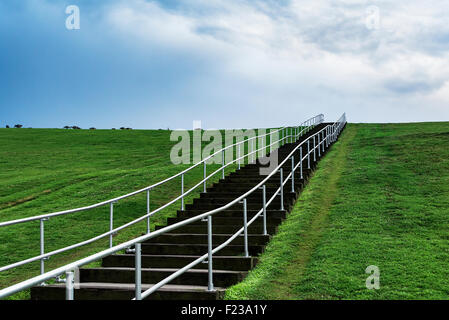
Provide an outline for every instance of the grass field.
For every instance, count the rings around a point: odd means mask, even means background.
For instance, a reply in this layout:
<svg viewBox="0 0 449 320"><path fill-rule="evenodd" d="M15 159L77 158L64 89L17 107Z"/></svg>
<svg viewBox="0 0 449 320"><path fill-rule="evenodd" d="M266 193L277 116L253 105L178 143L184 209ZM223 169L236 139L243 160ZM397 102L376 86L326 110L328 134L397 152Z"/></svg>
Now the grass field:
<svg viewBox="0 0 449 320"><path fill-rule="evenodd" d="M79 207L96 203L127 193L163 180L177 173L190 165L173 165L170 160L170 151L175 142L170 142L170 132L166 130L134 130L130 131L108 130L9 129L0 129L0 221L4 221ZM109 230L109 207L105 206L94 210L53 218L45 223L45 248L46 252L85 240ZM5 265L39 254L39 221L24 224L0 228L0 265ZM146 193L119 202L114 208L114 226L119 226L146 213ZM107 238L90 245L54 257L46 262L47 270L92 253L105 249L109 243ZM30 276L39 274L39 261L0 274L0 288L8 286ZM180 178L151 192L151 210L157 208L180 194ZM147 230L145 221L118 234L115 239L115 245L141 234ZM181 208L179 203L159 213L152 220L152 228L157 224L165 224L167 217L176 215L176 210ZM185 177L185 191L202 179L203 170L200 166ZM201 192L199 187L195 193L187 198L187 203ZM208 165L208 172L216 170L219 165ZM26 292L17 298L28 297ZM209 182L217 181L219 175ZM228 171L236 169L231 166Z"/></svg>
<svg viewBox="0 0 449 320"><path fill-rule="evenodd" d="M259 264L244 282L227 291L227 299L380 299L447 298L449 293L446 263L449 259L449 123L425 123L421 124L349 124L342 137L322 161L295 208L268 246ZM130 192L164 179L182 170L186 165L174 166L168 158L172 144L167 130L146 130L118 131L106 130L0 129L0 221L4 221L88 205ZM46 251L54 250L108 231L109 209L104 207L95 210L54 218L46 222ZM39 254L39 222L0 228L0 266ZM121 202L115 206L114 225L118 226L141 216L146 210L145 194ZM108 240L104 240L50 259L45 265L49 269L106 248ZM39 273L39 262L0 274L0 288ZM162 190L151 192L152 211L179 194L180 181L173 181ZM365 267L376 264L380 269L380 290L366 290L365 285ZM117 235L114 242L119 243L145 232L146 227L144 222ZM152 224L164 224L167 217L176 215L178 204L152 218ZM202 177L202 167L186 176L186 189ZM12 298L27 298L26 291ZM216 169L217 165L210 165L207 171ZM202 190L197 190L190 200Z"/></svg>
<svg viewBox="0 0 449 320"><path fill-rule="evenodd" d="M258 265L244 281L227 291L227 299L447 299L449 295L448 269L449 247L449 123L421 123L417 124L349 124L338 142L320 163L316 172L288 218L281 226L278 233L269 244ZM377 266L380 271L380 290L368 290L364 284L368 275L364 270L371 265Z"/></svg>

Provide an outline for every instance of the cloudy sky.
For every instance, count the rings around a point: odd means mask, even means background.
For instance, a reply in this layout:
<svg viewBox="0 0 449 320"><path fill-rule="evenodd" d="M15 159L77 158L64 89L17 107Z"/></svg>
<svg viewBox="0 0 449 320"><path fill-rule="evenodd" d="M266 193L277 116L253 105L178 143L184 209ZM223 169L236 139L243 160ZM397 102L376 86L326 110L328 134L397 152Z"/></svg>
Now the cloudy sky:
<svg viewBox="0 0 449 320"><path fill-rule="evenodd" d="M446 0L397 0L393 1L333 0L159 0L0 0L0 127L20 123L28 127L61 127L65 125L104 128L127 126L135 128L191 128L193 120L201 120L204 128L224 128L293 125L308 117L323 112L328 120L334 120L345 110L351 122L374 122L449 121L449 6ZM80 10L80 30L66 29L67 5L77 5Z"/></svg>

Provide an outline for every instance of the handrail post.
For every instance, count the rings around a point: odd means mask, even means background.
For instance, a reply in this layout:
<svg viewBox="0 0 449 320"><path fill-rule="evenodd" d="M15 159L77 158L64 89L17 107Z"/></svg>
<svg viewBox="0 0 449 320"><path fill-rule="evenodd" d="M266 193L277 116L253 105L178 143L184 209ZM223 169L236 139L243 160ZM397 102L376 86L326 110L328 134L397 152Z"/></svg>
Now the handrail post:
<svg viewBox="0 0 449 320"><path fill-rule="evenodd" d="M262 137L263 152L263 156L266 156L267 152L267 137L265 136Z"/></svg>
<svg viewBox="0 0 449 320"><path fill-rule="evenodd" d="M72 271L66 271L66 300L74 300L74 272Z"/></svg>
<svg viewBox="0 0 449 320"><path fill-rule="evenodd" d="M243 209L244 235L244 249L245 257L249 257L248 244L248 240L247 221L247 198L243 199Z"/></svg>
<svg viewBox="0 0 449 320"><path fill-rule="evenodd" d="M281 206L281 210L284 210L284 202L283 185L283 169L281 166L280 171L280 198Z"/></svg>
<svg viewBox="0 0 449 320"><path fill-rule="evenodd" d="M225 154L223 149L222 151L222 179L226 178L225 177Z"/></svg>
<svg viewBox="0 0 449 320"><path fill-rule="evenodd" d="M321 148L320 137L320 133L318 133L317 138L318 155L319 159L321 156Z"/></svg>
<svg viewBox="0 0 449 320"><path fill-rule="evenodd" d="M291 178L292 184L292 193L296 192L295 191L295 187L294 189L295 186L294 177L295 170L294 161L294 156L292 156L292 160L291 164L292 168L292 174Z"/></svg>
<svg viewBox="0 0 449 320"><path fill-rule="evenodd" d="M147 214L150 214L150 190L151 189L147 190ZM149 234L151 232L150 227L150 218L148 215L147 222L147 234Z"/></svg>
<svg viewBox="0 0 449 320"><path fill-rule="evenodd" d="M135 299L138 300L142 300L142 295L141 297L142 289L142 284L141 263L141 243L136 243L135 246Z"/></svg>
<svg viewBox="0 0 449 320"><path fill-rule="evenodd" d="M326 141L324 139L324 135L325 137L324 131L320 132L322 133L321 144L322 144L323 152L323 154L326 149L325 146L326 148Z"/></svg>
<svg viewBox="0 0 449 320"><path fill-rule="evenodd" d="M251 163L255 162L255 140L257 139L257 135L256 138L252 139L251 146Z"/></svg>
<svg viewBox="0 0 449 320"><path fill-rule="evenodd" d="M207 225L208 224L207 229L208 227L208 291L214 291L213 278L213 271L212 242L212 217L210 214L208 217Z"/></svg>
<svg viewBox="0 0 449 320"><path fill-rule="evenodd" d="M264 184L262 188L262 192L263 208L263 235L267 235L267 222L266 197L266 185Z"/></svg>
<svg viewBox="0 0 449 320"><path fill-rule="evenodd" d="M303 158L302 145L300 148L300 179L303 179Z"/></svg>
<svg viewBox="0 0 449 320"><path fill-rule="evenodd" d="M44 253L45 240L44 235L44 223L45 219L41 219L40 222L40 255L43 255ZM43 274L45 273L45 258L41 258L40 263L40 273Z"/></svg>
<svg viewBox="0 0 449 320"><path fill-rule="evenodd" d="M321 153L324 153L324 133L322 130L319 134L320 138L320 142L319 147Z"/></svg>
<svg viewBox="0 0 449 320"><path fill-rule="evenodd" d="M316 143L315 139L316 141L315 137L316 137L314 134L313 139L313 146L314 162L315 162L317 161L316 156Z"/></svg>
<svg viewBox="0 0 449 320"><path fill-rule="evenodd" d="M273 149L272 138L272 133L270 130L270 150L269 148L270 153L271 153Z"/></svg>
<svg viewBox="0 0 449 320"><path fill-rule="evenodd" d="M328 127L326 127L325 130L324 135L325 133L325 146L327 150L328 144L328 136L327 131L328 133Z"/></svg>
<svg viewBox="0 0 449 320"><path fill-rule="evenodd" d="M206 178L207 176L207 170L206 161L204 161L203 164L203 174L204 178L203 187L203 192L205 193L207 192L206 188L207 182Z"/></svg>
<svg viewBox="0 0 449 320"><path fill-rule="evenodd" d="M240 171L241 166L240 161L241 147L240 149L241 144L238 144L238 157L237 155L238 159L238 168Z"/></svg>
<svg viewBox="0 0 449 320"><path fill-rule="evenodd" d="M307 154L308 162L308 169L311 169L310 164L310 137L307 141L308 151L308 156Z"/></svg>
<svg viewBox="0 0 449 320"><path fill-rule="evenodd" d="M185 207L184 204L184 174L182 174L181 177L181 209L183 212Z"/></svg>
<svg viewBox="0 0 449 320"><path fill-rule="evenodd" d="M113 229L113 226L114 204L112 201L110 204L110 231L114 230ZM112 248L113 246L113 236L112 232L109 236L109 247Z"/></svg>

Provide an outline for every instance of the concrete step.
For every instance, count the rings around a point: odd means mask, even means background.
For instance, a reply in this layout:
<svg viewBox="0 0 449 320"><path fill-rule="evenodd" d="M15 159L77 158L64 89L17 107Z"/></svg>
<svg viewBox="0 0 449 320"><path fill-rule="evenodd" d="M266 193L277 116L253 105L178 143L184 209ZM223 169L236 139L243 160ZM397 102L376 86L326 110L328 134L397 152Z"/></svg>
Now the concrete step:
<svg viewBox="0 0 449 320"><path fill-rule="evenodd" d="M228 203L224 203L223 205L214 204L200 203L195 204L189 204L185 205L185 210L198 209L205 209L206 212L223 206ZM254 210L258 210L262 209L262 204L254 203L247 203L247 209ZM268 205L267 204L267 208L271 210L277 209L281 209L280 202L274 201ZM288 211L291 207L293 203L293 199L284 199L284 209ZM237 204L230 206L229 209L234 210L239 210L239 209L243 211L243 204L237 203Z"/></svg>
<svg viewBox="0 0 449 320"><path fill-rule="evenodd" d="M192 209L187 211L178 210L177 216L181 218L190 218L200 214L208 211L204 209ZM243 213L242 209L236 210L231 210L227 209L218 213L213 217L241 217ZM279 218L284 219L286 218L286 211L277 210L273 210L267 209L267 217ZM259 212L259 210L247 210L248 220L252 218L253 216Z"/></svg>
<svg viewBox="0 0 449 320"><path fill-rule="evenodd" d="M222 182L213 184L210 188L211 190L215 187L217 187L221 189L226 188L231 189L235 187L245 187L247 191L253 189L258 183L259 182L233 181L229 180L229 181ZM266 188L275 189L279 188L280 186L280 181L275 181L277 182L271 181L267 181L269 182L265 183Z"/></svg>
<svg viewBox="0 0 449 320"><path fill-rule="evenodd" d="M216 197L206 198L194 199L193 204L198 206L207 205L213 205L217 207L223 206L235 200L238 197L231 196L230 198L226 198L222 195L217 195ZM262 207L262 197L261 195L257 197L250 197L246 198L247 203L247 207L253 207L258 208ZM290 203L295 201L294 197L290 194L284 194L284 203ZM281 199L280 194L272 200L270 204L272 205L277 204L280 208ZM273 195L268 196L270 197L265 197L267 202ZM291 193L291 185L289 190Z"/></svg>
<svg viewBox="0 0 449 320"><path fill-rule="evenodd" d="M135 296L135 287L134 283L124 284L107 282L109 283L82 283L74 289L74 296L75 300L132 300ZM175 285L165 285L149 296L147 300L217 300L224 298L225 288L216 287L214 292L207 291L207 287L201 286ZM53 285L31 287L31 300L65 300L65 284L55 284ZM154 284L142 284L142 290L148 290Z"/></svg>
<svg viewBox="0 0 449 320"><path fill-rule="evenodd" d="M254 188L255 185L250 185L252 186L236 183L232 184L234 185L226 184L215 185L208 188L206 193L221 193L230 192L239 193L239 196L245 193ZM278 184L274 186L266 186L266 192L272 194L274 194L279 188L279 184ZM253 194L259 193L259 190L254 190L252 194L255 193Z"/></svg>
<svg viewBox="0 0 449 320"><path fill-rule="evenodd" d="M143 243L158 243L181 244L207 244L207 234L163 234L147 241ZM249 243L259 245L265 245L269 240L271 236L265 235L248 235ZM212 235L212 243L219 244L223 243L229 239L233 235L229 234L230 235ZM244 241L243 237L238 237L232 241L231 244L243 245Z"/></svg>
<svg viewBox="0 0 449 320"><path fill-rule="evenodd" d="M79 270L81 283L103 282L116 283L133 283L135 280L135 269L133 268L116 267L112 268L106 268L84 268ZM169 284L176 285L184 285L207 286L208 282L208 270L202 269L192 269L187 271L170 282ZM248 272L240 271L219 270L213 269L213 281L215 286L222 287L229 287L243 280L246 276ZM177 269L163 268L142 268L142 283L150 284L159 282L177 271Z"/></svg>
<svg viewBox="0 0 449 320"><path fill-rule="evenodd" d="M142 253L148 255L156 254L165 255L202 255L207 253L208 249L207 244L176 244L154 243L146 243L142 245ZM221 256L243 255L244 251L244 245L229 245L224 248L214 255ZM250 243L248 248L250 256L256 256L262 252L264 247L263 245L254 245ZM214 244L214 248L220 244Z"/></svg>
<svg viewBox="0 0 449 320"><path fill-rule="evenodd" d="M199 255L142 255L141 258L142 268L181 268L199 258ZM257 264L258 260L256 257L232 256L214 256L213 263L214 268L222 270L241 271L247 271L253 268ZM103 258L102 263L102 267L134 267L135 263L135 258L133 254L116 254ZM207 264L202 263L195 266L194 269L207 269Z"/></svg>
<svg viewBox="0 0 449 320"><path fill-rule="evenodd" d="M252 164L246 164L245 166L241 166L240 170L236 170L232 175L237 175L247 173L251 173L259 176L262 168L266 176L267 175L272 173L274 168L270 170L267 164L263 165L257 164L256 165ZM303 170L309 169L307 167L308 162L307 155L307 149L303 149ZM290 155L291 151L284 153L278 153L278 164L285 159ZM291 167L291 160L285 162L282 167L285 175L285 171L290 171ZM300 153L299 149L292 154L295 159L295 165L299 162L300 157ZM310 153L311 161L313 160L313 149ZM279 169L275 174L279 175ZM318 155L318 150L316 154Z"/></svg>
<svg viewBox="0 0 449 320"><path fill-rule="evenodd" d="M209 191L206 193L200 193L200 199L227 199L232 201L243 195L237 191L231 190L215 190L213 191ZM295 194L291 194L291 182L285 185L284 196L287 197L296 197L296 193L297 193L303 189L303 184L297 182L303 180L297 179L295 183ZM255 200L261 203L263 194L262 190L257 190L250 194L246 197L247 201L253 201ZM277 189L273 189L269 190L266 190L266 199L267 201L275 194Z"/></svg>
<svg viewBox="0 0 449 320"><path fill-rule="evenodd" d="M207 234L207 224L203 225L187 225L168 232L169 233L182 233L203 234ZM213 224L212 228L213 234L233 234L244 226L219 225ZM248 228L248 234L262 234L263 230L261 224L251 224ZM268 224L267 229L268 234L273 235L276 231L276 227ZM164 226L157 226L156 229L160 229Z"/></svg>
<svg viewBox="0 0 449 320"><path fill-rule="evenodd" d="M217 216L212 218L212 224L223 225L243 226L243 211L240 217L223 217ZM270 217L269 218L267 214L267 225L279 225L284 219L278 218ZM167 224L173 224L185 220L185 218L168 218ZM191 225L203 225L207 223L207 221L203 221L199 220L191 223ZM259 216L254 223L261 225L263 222L263 216ZM159 239L159 237L156 238Z"/></svg>
<svg viewBox="0 0 449 320"><path fill-rule="evenodd" d="M238 170L229 174L226 178L228 177L231 178L248 179L246 178L254 179L258 178L261 180L265 179L268 175L266 174L261 174L260 172L256 171L250 171L242 169L243 170ZM307 175L311 173L311 170L307 169L306 170L307 164L308 163L304 163L303 168L303 175ZM277 181L281 180L280 179L280 173L276 173L270 178L274 178ZM288 171L289 172L284 172L284 177L286 177L290 172L290 167ZM299 166L295 172L299 174L300 173L300 169ZM295 165L296 167L296 162Z"/></svg>

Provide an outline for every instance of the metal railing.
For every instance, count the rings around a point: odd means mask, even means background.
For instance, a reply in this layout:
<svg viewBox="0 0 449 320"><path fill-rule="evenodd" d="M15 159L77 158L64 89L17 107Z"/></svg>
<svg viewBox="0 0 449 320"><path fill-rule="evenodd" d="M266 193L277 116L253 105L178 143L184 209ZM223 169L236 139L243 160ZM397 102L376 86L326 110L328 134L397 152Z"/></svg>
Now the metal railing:
<svg viewBox="0 0 449 320"><path fill-rule="evenodd" d="M264 220L264 233L266 233L266 209L279 193L282 198L285 184L291 179L293 191L295 181L294 176L299 167L301 179L303 175L303 162L307 160L310 169L310 159L313 153L314 160L332 144L336 141L346 123L346 117L344 113L341 118L332 125L328 125L299 144L290 153L272 172L253 188L234 200L223 206L144 235L74 262L11 286L0 291L0 298L8 296L66 273L66 299L70 300L74 298L74 270L80 267L130 247L135 246L135 299L139 300L147 297L152 293L193 267L207 259L208 267L208 290L213 292L213 254L224 248L243 232L244 238L244 254L248 257L248 236L247 229L262 213ZM141 274L141 243L148 240L196 221L207 219L208 229L208 252L154 285L142 293ZM212 250L212 216L238 203L243 203L243 226L226 241ZM263 193L263 199L262 207L252 219L247 222L247 213L246 198L251 194L261 188ZM266 202L266 189L265 184L276 172L280 172L280 186L271 198ZM283 167L291 158L292 164L292 171L283 180ZM294 155L299 149L300 155L300 160L295 166ZM303 148L307 144L307 154L303 156ZM310 140L313 140L313 147L311 148ZM281 200L281 211L284 204Z"/></svg>
<svg viewBox="0 0 449 320"><path fill-rule="evenodd" d="M299 167L301 179L303 172L303 163L307 158L310 169L310 159L313 153L314 159L327 149L338 138L346 123L346 116L344 113L341 118L332 125L328 125L299 144L290 153L267 177L250 190L224 206L174 224L108 249L72 263L27 280L0 291L0 299L66 273L66 299L70 300L74 299L74 275L73 270L82 266L110 255L134 245L135 249L135 299L139 300L147 297L152 293L193 267L207 259L208 267L208 290L213 292L213 254L217 252L226 246L242 233L244 233L244 253L248 257L248 238L247 229L262 213L264 217L264 232L266 232L266 208L279 193L282 197L284 185L291 179L293 190L295 172ZM141 275L141 243L157 236L205 218L207 218L208 228L208 253L203 255L159 282L146 291L142 292ZM243 227L222 244L212 250L212 216L238 203L243 203ZM247 214L246 197L261 188L263 192L263 207L251 220L247 222ZM276 172L280 172L280 186L271 198L266 203L266 189L265 184ZM292 171L283 181L283 167L291 158L292 164ZM294 153L300 150L300 160L295 166L294 161ZM303 146L305 147L307 141L307 154L303 156ZM313 148L310 147L313 139Z"/></svg>
<svg viewBox="0 0 449 320"><path fill-rule="evenodd" d="M204 192L206 192L206 181L221 171L224 179L224 169L229 166L244 159L257 154L261 150L265 152L266 148L271 148L274 146L285 144L288 139L292 142L296 140L305 133L309 132L314 127L324 121L324 116L321 114L307 120L296 127L283 127L273 132L253 137L248 139L228 146L218 151L187 169L169 178L150 186L119 197L88 206L79 208L42 215L9 221L0 223L0 227L2 227L34 221L40 220L40 255L17 262L0 268L0 272L33 262L40 260L41 266L41 275L47 274L44 269L44 264L45 260L54 255L62 253L91 243L109 236L109 247L113 248L112 235L128 227L146 219L147 221L147 234L150 234L150 217L178 201L181 200L181 209L184 209L184 197L191 193L199 186L204 185ZM89 239L60 249L45 253L44 223L49 219L55 217L93 209L109 204L110 212L110 231ZM147 193L147 213L139 218L114 229L113 224L114 204L123 199L139 194L145 192ZM155 210L150 213L150 191L159 186L178 177L181 177L181 195ZM217 170L208 175L206 169L206 162L218 154L222 153L231 148L238 147L240 151L240 145L247 143L247 153L225 164L224 156L222 156L222 166ZM184 191L184 174L202 164L204 167L204 175L203 179L187 191ZM249 143L257 139L262 139L262 147L255 150L253 146L250 152ZM272 138L275 133L282 133L282 137L273 142ZM270 144L266 143L268 134L270 137Z"/></svg>

